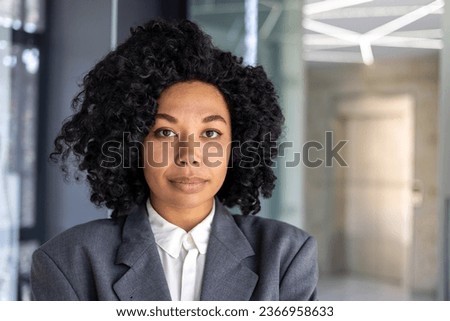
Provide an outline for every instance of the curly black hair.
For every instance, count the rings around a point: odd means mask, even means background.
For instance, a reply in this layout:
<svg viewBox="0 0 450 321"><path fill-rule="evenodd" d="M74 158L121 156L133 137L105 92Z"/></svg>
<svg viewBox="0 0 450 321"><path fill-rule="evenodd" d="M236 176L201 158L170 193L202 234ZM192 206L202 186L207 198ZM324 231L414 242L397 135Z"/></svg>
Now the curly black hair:
<svg viewBox="0 0 450 321"><path fill-rule="evenodd" d="M224 96L231 116L233 144L245 142L258 142L255 148L259 157L251 158L245 156L239 148L234 148L225 180L217 195L220 201L228 207L239 206L242 214L255 214L260 211L259 193L267 198L271 196L276 178L272 168L273 160L277 155L276 141L281 133L284 120L274 87L261 66L243 66L242 59L221 50L213 45L210 37L191 21L172 22L154 20L131 30L131 36L97 63L83 78L80 91L72 101L73 115L66 119L54 143L54 149L49 158L59 164L66 177L70 176L69 161L75 161L78 179L80 173L84 173L90 186L90 200L97 206L105 206L113 210L112 217L124 216L136 205L146 201L149 195L149 188L145 180L142 167L102 166L106 156L102 152L105 142L116 142L116 147L131 164L139 163L140 144L147 135L154 122L154 116L157 110L157 99L165 88L177 82L195 80L215 85Z"/></svg>

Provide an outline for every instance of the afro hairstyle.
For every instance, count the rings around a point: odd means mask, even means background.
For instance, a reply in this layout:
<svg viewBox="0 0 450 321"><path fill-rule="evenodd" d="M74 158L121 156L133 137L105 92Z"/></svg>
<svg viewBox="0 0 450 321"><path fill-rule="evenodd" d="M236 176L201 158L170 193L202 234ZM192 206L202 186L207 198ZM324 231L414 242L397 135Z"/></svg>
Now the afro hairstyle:
<svg viewBox="0 0 450 321"><path fill-rule="evenodd" d="M97 63L83 78L79 92L72 101L73 115L67 118L54 142L54 149L49 158L59 165L67 179L71 172L70 165L74 165L76 181L83 175L90 187L90 200L97 206L105 206L112 210L112 218L127 215L132 208L146 201L150 192L141 167L136 165L128 166L103 166L110 160L104 151L106 141L133 165L139 162L140 146L153 125L158 106L157 100L163 90L178 82L197 80L216 86L224 96L231 116L232 144L248 142L255 157L251 157L239 148L233 148L224 183L216 195L223 204L229 207L238 206L244 215L260 212L260 194L266 198L270 197L275 186L276 177L273 171L274 159L278 154L276 141L281 134L284 119L274 87L261 66L244 66L242 59L219 49L213 45L210 37L191 21L169 22L161 20L152 20L145 24L131 29L131 36Z"/></svg>

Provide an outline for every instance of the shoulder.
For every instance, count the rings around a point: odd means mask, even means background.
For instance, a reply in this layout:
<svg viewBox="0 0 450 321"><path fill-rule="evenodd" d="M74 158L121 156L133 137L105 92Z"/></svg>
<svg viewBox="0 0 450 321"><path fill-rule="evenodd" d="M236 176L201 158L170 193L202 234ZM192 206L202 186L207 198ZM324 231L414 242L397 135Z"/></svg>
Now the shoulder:
<svg viewBox="0 0 450 321"><path fill-rule="evenodd" d="M116 219L101 219L88 222L83 224L77 225L57 235L42 245L39 249L50 256L56 255L60 257L63 257L65 253L72 253L84 251L101 251L103 247L107 248L116 243L120 242L122 229L125 218L120 218Z"/></svg>
<svg viewBox="0 0 450 321"><path fill-rule="evenodd" d="M315 290L318 278L317 251L317 246L316 239L303 230L287 223L271 219L253 216L232 215L238 227L245 236L253 249L256 255L247 262L249 267L260 275L260 278L279 281L279 299L288 301L293 300L310 300L316 297Z"/></svg>
<svg viewBox="0 0 450 321"><path fill-rule="evenodd" d="M30 279L33 298L39 300L74 300L92 298L96 298L95 285L97 281L111 277L114 266L114 259L121 240L121 233L124 219L102 219L75 226L54 237L45 243L33 253Z"/></svg>
<svg viewBox="0 0 450 321"><path fill-rule="evenodd" d="M259 240L268 239L280 244L299 246L313 237L303 230L290 224L281 221L250 215L233 215L234 220L243 233L249 238L258 238Z"/></svg>
<svg viewBox="0 0 450 321"><path fill-rule="evenodd" d="M309 259L313 265L316 256L317 248L316 240L313 237L303 230L287 223L271 219L254 216L233 215L235 222L250 244L254 251L256 256L263 258L270 256L272 260L280 262L280 266L282 270L287 268L291 261L297 256Z"/></svg>

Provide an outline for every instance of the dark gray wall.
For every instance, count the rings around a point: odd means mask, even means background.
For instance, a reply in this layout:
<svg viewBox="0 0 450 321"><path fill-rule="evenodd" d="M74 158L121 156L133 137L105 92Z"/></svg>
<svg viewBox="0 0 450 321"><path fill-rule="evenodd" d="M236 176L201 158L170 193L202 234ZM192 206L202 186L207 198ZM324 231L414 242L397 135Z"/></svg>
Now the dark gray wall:
<svg viewBox="0 0 450 321"><path fill-rule="evenodd" d="M57 166L45 161L53 146L53 141L60 129L63 120L71 114L70 104L72 99L79 89L78 85L84 76L96 62L109 52L111 44L111 26L112 0L48 0L47 5L47 20L48 25L46 47L44 51L46 64L41 70L45 83L43 84L44 106L41 110L45 112L44 123L41 132L44 143L39 156L44 165L38 170L43 171L43 176L40 197L40 210L45 218L45 234L47 239L74 225L98 218L104 218L109 215L106 209L97 209L89 200L89 190L86 184L66 183ZM180 8L186 5L184 0L162 0L158 1L140 0L118 0L117 35L118 43L122 42L128 37L130 28L156 17L183 18L180 14Z"/></svg>
<svg viewBox="0 0 450 321"><path fill-rule="evenodd" d="M135 27L145 22L151 18L156 17L155 13L161 13L161 7L159 1L126 0L121 0L118 2L117 39L117 43L119 44L126 40L130 34L130 27Z"/></svg>
<svg viewBox="0 0 450 321"><path fill-rule="evenodd" d="M53 145L53 141L60 129L63 120L71 114L70 104L72 99L79 89L78 86L83 76L95 63L110 50L111 14L111 0L53 0L48 2L48 27L47 34L48 40L47 59L48 69L40 71L46 73L47 125L45 158L50 152ZM88 189L86 185L73 183L69 184L64 182L60 171L56 165L47 162L45 205L46 233L48 238L76 224L93 219L107 216L106 210L98 210L89 201Z"/></svg>

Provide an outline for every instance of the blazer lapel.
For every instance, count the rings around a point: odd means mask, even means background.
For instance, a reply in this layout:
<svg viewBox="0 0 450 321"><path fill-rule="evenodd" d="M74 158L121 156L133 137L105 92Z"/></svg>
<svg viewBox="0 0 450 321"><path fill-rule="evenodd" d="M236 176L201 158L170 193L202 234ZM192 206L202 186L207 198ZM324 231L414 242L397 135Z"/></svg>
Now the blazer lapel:
<svg viewBox="0 0 450 321"><path fill-rule="evenodd" d="M207 252L202 285L201 300L206 301L245 301L250 299L258 280L258 275L241 262L245 258L255 254L247 239L238 227L231 215L220 202L216 198L216 212L212 224L210 237Z"/></svg>
<svg viewBox="0 0 450 321"><path fill-rule="evenodd" d="M115 263L129 265L129 270L112 286L120 300L136 300L140 301L147 300L152 301L171 300L170 293L167 284L152 230L146 212L145 203L135 209L126 219L124 225L122 235L122 243L118 250Z"/></svg>

